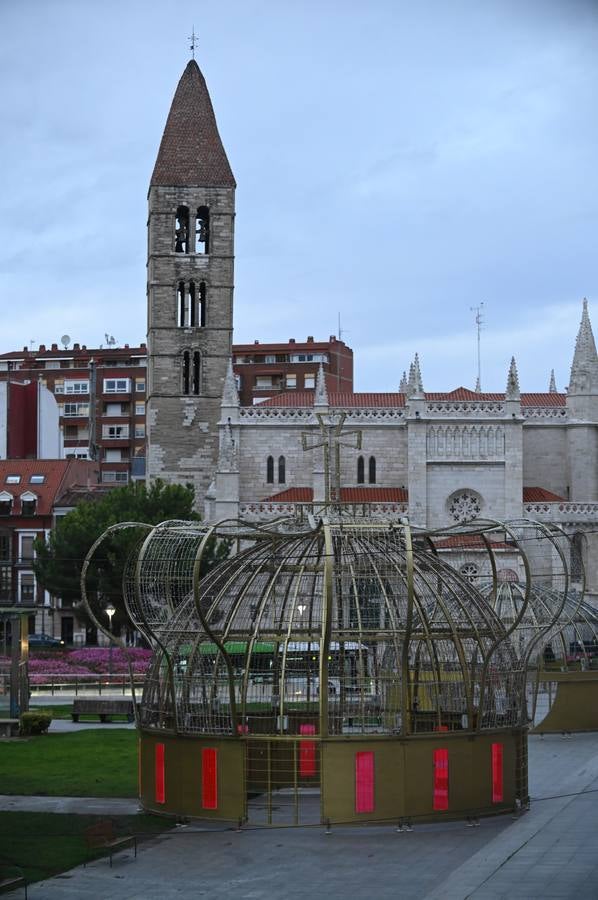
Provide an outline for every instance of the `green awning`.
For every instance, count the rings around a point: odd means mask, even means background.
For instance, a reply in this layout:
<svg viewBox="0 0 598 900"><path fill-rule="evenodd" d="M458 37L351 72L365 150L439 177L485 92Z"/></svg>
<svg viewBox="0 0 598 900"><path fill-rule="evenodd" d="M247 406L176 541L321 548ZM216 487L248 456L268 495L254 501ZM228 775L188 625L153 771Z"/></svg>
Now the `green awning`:
<svg viewBox="0 0 598 900"><path fill-rule="evenodd" d="M248 643L240 641L230 641L225 643L225 650L231 655L245 655L247 651ZM275 651L275 644L272 642L257 642L253 644L252 653L273 654ZM200 655L215 655L220 651L215 643L204 643L200 645Z"/></svg>

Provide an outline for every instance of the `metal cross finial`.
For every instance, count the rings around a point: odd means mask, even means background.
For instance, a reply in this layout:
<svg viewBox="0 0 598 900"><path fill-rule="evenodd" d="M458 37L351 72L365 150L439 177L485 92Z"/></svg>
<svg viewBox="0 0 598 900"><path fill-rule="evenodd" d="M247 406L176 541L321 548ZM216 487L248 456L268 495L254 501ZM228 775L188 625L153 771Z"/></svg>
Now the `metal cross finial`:
<svg viewBox="0 0 598 900"><path fill-rule="evenodd" d="M198 36L195 35L194 26L193 24L192 31L192 35L187 38L190 42L190 49L192 53L192 58L195 59L195 49L197 44Z"/></svg>
<svg viewBox="0 0 598 900"><path fill-rule="evenodd" d="M303 451L313 450L322 447L324 452L325 495L325 502L327 506L332 502L340 502L341 496L341 461L340 454L342 446L360 450L362 445L362 430L343 431L344 424L346 419L346 413L342 413L335 424L331 418L327 423L321 414L316 415L320 433L320 439L309 432L301 432ZM346 438L355 438L354 442L347 443Z"/></svg>

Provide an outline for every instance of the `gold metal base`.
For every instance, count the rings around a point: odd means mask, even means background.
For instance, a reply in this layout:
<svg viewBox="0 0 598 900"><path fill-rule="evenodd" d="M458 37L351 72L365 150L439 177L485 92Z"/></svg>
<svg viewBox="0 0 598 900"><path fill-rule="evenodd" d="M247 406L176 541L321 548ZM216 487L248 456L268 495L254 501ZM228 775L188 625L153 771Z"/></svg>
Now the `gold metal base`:
<svg viewBox="0 0 598 900"><path fill-rule="evenodd" d="M549 733L598 731L598 670L560 672L542 671L539 676L540 688L547 692L557 691L548 713L544 719L534 726L532 733Z"/></svg>

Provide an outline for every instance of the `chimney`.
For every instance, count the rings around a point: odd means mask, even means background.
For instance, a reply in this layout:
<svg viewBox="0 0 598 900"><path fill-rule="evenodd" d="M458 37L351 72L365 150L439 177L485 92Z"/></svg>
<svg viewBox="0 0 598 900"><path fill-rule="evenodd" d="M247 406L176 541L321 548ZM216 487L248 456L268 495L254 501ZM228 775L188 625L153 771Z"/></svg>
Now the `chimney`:
<svg viewBox="0 0 598 900"><path fill-rule="evenodd" d="M312 336L307 336L307 343L313 343L314 341L314 337Z"/></svg>
<svg viewBox="0 0 598 900"><path fill-rule="evenodd" d="M254 345L259 345L259 340L254 340Z"/></svg>
<svg viewBox="0 0 598 900"><path fill-rule="evenodd" d="M294 338L290 338L289 340L289 344L295 344L295 342L296 342Z"/></svg>
<svg viewBox="0 0 598 900"><path fill-rule="evenodd" d="M129 344L127 343L124 344L124 349L129 349Z"/></svg>
<svg viewBox="0 0 598 900"><path fill-rule="evenodd" d="M84 344L83 344L81 349L86 351L87 350L87 346Z"/></svg>
<svg viewBox="0 0 598 900"><path fill-rule="evenodd" d="M45 344L40 344L39 347L39 352L42 353L46 352L46 348Z"/></svg>
<svg viewBox="0 0 598 900"><path fill-rule="evenodd" d="M334 335L330 335L329 340L330 343L335 343L336 341L336 336Z"/></svg>
<svg viewBox="0 0 598 900"><path fill-rule="evenodd" d="M56 351L58 350L58 346L57 343L52 343L51 348L52 351Z"/></svg>
<svg viewBox="0 0 598 900"><path fill-rule="evenodd" d="M73 348L75 351L79 351L80 349L80 345L79 343L75 343L73 344Z"/></svg>

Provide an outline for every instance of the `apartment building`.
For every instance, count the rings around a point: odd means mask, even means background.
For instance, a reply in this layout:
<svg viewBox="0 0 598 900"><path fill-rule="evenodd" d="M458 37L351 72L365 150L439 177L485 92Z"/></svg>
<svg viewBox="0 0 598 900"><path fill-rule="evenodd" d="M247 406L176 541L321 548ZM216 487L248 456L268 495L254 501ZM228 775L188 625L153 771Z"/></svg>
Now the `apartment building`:
<svg viewBox="0 0 598 900"><path fill-rule="evenodd" d="M8 382L7 396L15 397L8 425L16 416L15 404L21 392L10 390L13 385L37 382L54 395L58 405L61 455L66 459L90 459L98 461L101 481L106 484L122 484L145 477L145 411L147 350L145 345L116 347L109 343L107 347L91 348L75 343L70 348L66 342L64 346L40 344L37 350L24 347L22 351L0 354L0 383ZM7 458L36 458L35 450L25 447L15 454L7 440Z"/></svg>

